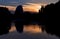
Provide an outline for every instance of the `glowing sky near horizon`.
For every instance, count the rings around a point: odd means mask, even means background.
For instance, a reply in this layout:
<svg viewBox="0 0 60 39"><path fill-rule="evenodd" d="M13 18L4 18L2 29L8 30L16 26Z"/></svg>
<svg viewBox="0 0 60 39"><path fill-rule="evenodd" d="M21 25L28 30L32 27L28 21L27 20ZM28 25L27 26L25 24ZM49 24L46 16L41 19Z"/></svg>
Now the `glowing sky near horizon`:
<svg viewBox="0 0 60 39"><path fill-rule="evenodd" d="M23 5L23 9L24 11L28 11L29 10L31 12L39 12L39 10L41 7L41 5L39 4L34 4L32 3L28 5Z"/></svg>
<svg viewBox="0 0 60 39"><path fill-rule="evenodd" d="M8 5L9 10L13 10L13 11L17 8L15 7L10 7L13 6L24 5L23 7L24 11L28 11L28 10L32 12L33 11L34 12L38 12L38 11L41 7L41 5L45 5L49 3L54 3L58 1L59 0L0 0L0 5Z"/></svg>

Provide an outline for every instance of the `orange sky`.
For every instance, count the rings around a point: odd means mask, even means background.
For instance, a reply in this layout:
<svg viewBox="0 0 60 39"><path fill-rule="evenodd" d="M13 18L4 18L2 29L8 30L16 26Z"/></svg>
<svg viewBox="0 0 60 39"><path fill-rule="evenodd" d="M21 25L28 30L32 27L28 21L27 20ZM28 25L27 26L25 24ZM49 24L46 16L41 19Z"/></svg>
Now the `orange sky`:
<svg viewBox="0 0 60 39"><path fill-rule="evenodd" d="M38 12L41 7L42 6L25 6L27 7L23 7L24 11L29 11L34 12Z"/></svg>
<svg viewBox="0 0 60 39"><path fill-rule="evenodd" d="M42 3L38 4L40 3L28 3L25 5L23 5L23 10L26 11L37 12L38 12L41 7L41 5L45 6L47 4ZM16 7L14 6L6 6L0 5L1 8L1 6L6 7L10 10L15 11L16 9Z"/></svg>
<svg viewBox="0 0 60 39"><path fill-rule="evenodd" d="M28 3L28 5L23 5L24 12L25 11L29 11L34 12L38 12L41 7L42 6L38 4L34 4Z"/></svg>
<svg viewBox="0 0 60 39"><path fill-rule="evenodd" d="M41 9L41 5L45 6L46 4L39 3L41 4L37 3L26 3L28 4L24 5L23 6L24 11L28 11L35 12L39 12L39 9Z"/></svg>

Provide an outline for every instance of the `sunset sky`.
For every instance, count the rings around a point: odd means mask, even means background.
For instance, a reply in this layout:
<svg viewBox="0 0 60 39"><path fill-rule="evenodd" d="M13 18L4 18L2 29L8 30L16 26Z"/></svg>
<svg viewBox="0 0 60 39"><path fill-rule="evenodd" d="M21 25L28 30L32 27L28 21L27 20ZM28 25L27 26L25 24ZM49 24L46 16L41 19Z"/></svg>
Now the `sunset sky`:
<svg viewBox="0 0 60 39"><path fill-rule="evenodd" d="M24 11L28 11L28 10L32 12L38 12L41 7L41 4L30 3L26 3L29 5L23 5L23 7Z"/></svg>
<svg viewBox="0 0 60 39"><path fill-rule="evenodd" d="M0 0L0 4L11 5L16 5L29 3L54 3L58 1L59 0Z"/></svg>
<svg viewBox="0 0 60 39"><path fill-rule="evenodd" d="M32 39L34 38L35 39L57 39L59 38L54 35L47 34L45 30L45 32L42 31L42 27L41 26L43 25L37 25L39 24L33 25L24 25L23 32L24 33L18 33L16 30L15 24L13 23L11 23L11 29L10 29L8 34L0 36L0 39L30 39L28 38ZM45 6L50 3L55 3L59 1L57 0L0 0L0 7L7 7L10 11L14 11L15 13L16 8L18 5L22 5L23 7L23 9L24 11L37 12L39 11L39 8L40 10L42 5ZM24 32L27 32L38 33L34 35L35 34L31 34L31 35L27 33ZM28 27L27 28L27 26L28 26ZM40 27L39 28L39 26L40 26ZM32 37L33 38L31 38L31 37Z"/></svg>
<svg viewBox="0 0 60 39"><path fill-rule="evenodd" d="M23 6L23 10L26 11L35 12L39 12L39 9L41 9L41 5L46 6L44 5L48 5L44 3L26 3L25 5L21 5ZM15 11L17 6L9 6L5 5L7 6L3 5L0 5L0 7L4 6L2 7L7 7L9 10L14 11Z"/></svg>
<svg viewBox="0 0 60 39"><path fill-rule="evenodd" d="M54 3L57 2L58 0L0 0L0 5L4 5L7 6L9 8L9 10L12 10L15 11L16 8L18 5L23 5L23 9L24 9L24 11L38 12L38 10L41 8L41 5L45 5L50 3ZM8 6L7 5L8 5Z"/></svg>

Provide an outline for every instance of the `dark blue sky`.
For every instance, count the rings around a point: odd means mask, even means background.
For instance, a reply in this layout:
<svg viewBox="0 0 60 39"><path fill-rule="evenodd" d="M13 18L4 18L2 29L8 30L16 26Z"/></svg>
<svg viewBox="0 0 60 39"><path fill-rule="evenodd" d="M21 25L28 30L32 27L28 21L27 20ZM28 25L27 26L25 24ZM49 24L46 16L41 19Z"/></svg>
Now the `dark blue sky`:
<svg viewBox="0 0 60 39"><path fill-rule="evenodd" d="M10 5L16 5L28 3L32 2L33 3L53 3L59 1L57 0L0 0L0 6L1 4Z"/></svg>

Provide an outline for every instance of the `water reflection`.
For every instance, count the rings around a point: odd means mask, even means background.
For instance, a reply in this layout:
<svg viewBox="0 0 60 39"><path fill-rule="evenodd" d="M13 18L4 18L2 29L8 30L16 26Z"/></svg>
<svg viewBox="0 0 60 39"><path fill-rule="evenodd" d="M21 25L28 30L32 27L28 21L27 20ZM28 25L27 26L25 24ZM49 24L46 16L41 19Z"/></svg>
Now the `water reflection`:
<svg viewBox="0 0 60 39"><path fill-rule="evenodd" d="M42 31L42 30L41 26L40 26L36 24L37 25L24 25L23 32L35 33L41 33ZM9 32L13 32L17 30L16 29L15 24L12 24L11 29L10 28Z"/></svg>
<svg viewBox="0 0 60 39"><path fill-rule="evenodd" d="M25 25L24 28L24 32L36 33L38 33L42 32L42 30L40 26L36 24L37 25Z"/></svg>

